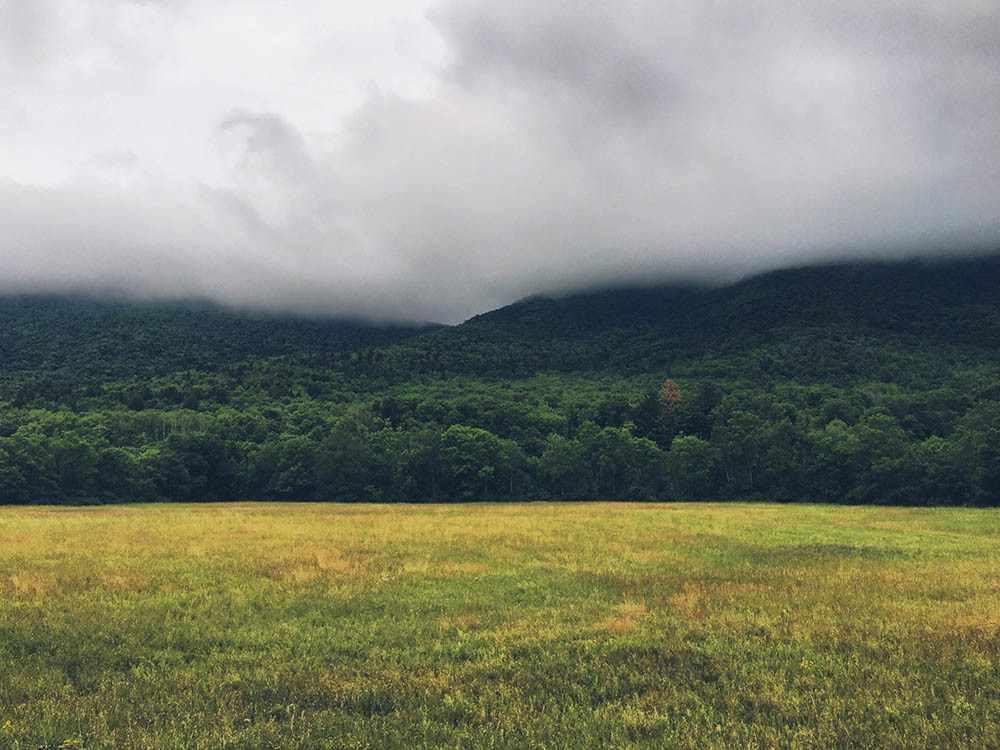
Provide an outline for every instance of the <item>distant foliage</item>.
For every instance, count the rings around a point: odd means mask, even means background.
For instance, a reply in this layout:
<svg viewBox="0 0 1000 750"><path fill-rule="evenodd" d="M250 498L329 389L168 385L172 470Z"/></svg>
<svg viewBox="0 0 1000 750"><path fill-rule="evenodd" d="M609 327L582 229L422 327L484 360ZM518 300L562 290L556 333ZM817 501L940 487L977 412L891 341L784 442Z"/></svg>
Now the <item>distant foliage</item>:
<svg viewBox="0 0 1000 750"><path fill-rule="evenodd" d="M100 300L84 297L23 296L0 296L0 350L3 354L2 372L45 372L47 377L26 385L25 400L44 394L55 373L100 380L133 376L155 376L188 369L215 369L272 356L328 353L393 343L437 327L392 325L380 326L365 322L314 317L244 313L208 303L146 303Z"/></svg>
<svg viewBox="0 0 1000 750"><path fill-rule="evenodd" d="M1000 258L936 265L841 266L770 274L722 289L672 288L597 292L558 300L530 299L459 326L419 332L287 319L260 319L163 307L136 312L126 306L77 301L7 300L0 337L0 502L57 504L254 499L297 500L675 500L756 498L850 503L1000 505Z"/></svg>

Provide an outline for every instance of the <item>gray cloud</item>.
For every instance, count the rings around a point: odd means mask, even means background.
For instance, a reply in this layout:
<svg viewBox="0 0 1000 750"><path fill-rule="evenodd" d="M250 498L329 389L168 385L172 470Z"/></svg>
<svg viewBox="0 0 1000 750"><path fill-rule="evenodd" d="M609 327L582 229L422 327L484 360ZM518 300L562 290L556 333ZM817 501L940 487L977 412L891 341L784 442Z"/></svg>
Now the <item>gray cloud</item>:
<svg viewBox="0 0 1000 750"><path fill-rule="evenodd" d="M0 286L6 289L116 287L143 294L211 296L235 304L454 321L536 291L654 277L728 278L793 262L848 256L890 256L1000 248L1000 11L988 0L947 3L848 0L827 6L780 0L753 5L695 2L546 3L473 1L436 7L427 14L433 27L402 24L407 40L436 38L446 52L432 69L429 40L411 62L371 74L366 98L327 111L288 91L287 79L298 69L302 94L327 97L325 67L347 54L322 34L287 74L271 79L266 66L249 82L221 76L177 93L177 70L196 68L200 47L188 41L195 5L176 12L169 4L140 4L175 35L156 39L157 54L144 56L120 23L104 65L111 72L122 57L148 68L123 78L126 89L140 78L153 88L144 100L163 120L137 115L124 106L120 138L77 132L93 150L74 161L76 172L58 180L33 179L30 160L0 186ZM25 144L24 124L0 119L0 144ZM305 1L298 12L319 29L334 16ZM35 61L48 34L41 16L17 22L34 25ZM222 3L206 2L218 27L233 21ZM265 22L279 7L257 0L254 10ZM241 55L221 38L213 55ZM165 144L177 152L176 161L153 158ZM197 131L193 111L212 127ZM71 126L45 135L58 142ZM23 92L20 109L39 100Z"/></svg>

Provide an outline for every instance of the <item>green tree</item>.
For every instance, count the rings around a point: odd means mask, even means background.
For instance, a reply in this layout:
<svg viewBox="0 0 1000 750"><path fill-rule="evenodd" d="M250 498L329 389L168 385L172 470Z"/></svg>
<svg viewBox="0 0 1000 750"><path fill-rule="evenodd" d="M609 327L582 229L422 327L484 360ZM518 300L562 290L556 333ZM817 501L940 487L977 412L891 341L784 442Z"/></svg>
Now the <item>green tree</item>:
<svg viewBox="0 0 1000 750"><path fill-rule="evenodd" d="M305 436L283 434L279 439L265 444L254 455L251 461L251 475L253 479L253 485L265 498L279 500L311 500L317 497L317 465L318 447L316 443Z"/></svg>
<svg viewBox="0 0 1000 750"><path fill-rule="evenodd" d="M723 471L732 491L739 493L754 492L757 487L755 480L760 469L765 447L765 423L760 417L753 413L738 408L713 432L713 444L718 446Z"/></svg>
<svg viewBox="0 0 1000 750"><path fill-rule="evenodd" d="M502 459L500 439L492 433L481 428L457 424L450 426L441 436L441 460L444 488L449 497L463 499L484 498L490 495L490 481Z"/></svg>
<svg viewBox="0 0 1000 750"><path fill-rule="evenodd" d="M16 504L27 503L31 501L28 484L16 458L16 449L12 449L10 438L0 438L0 504Z"/></svg>
<svg viewBox="0 0 1000 750"><path fill-rule="evenodd" d="M568 439L556 433L551 433L546 440L545 448L540 458L539 469L549 497L561 500L573 500L584 499L589 494L592 480L591 467L586 457L583 445L575 439Z"/></svg>
<svg viewBox="0 0 1000 750"><path fill-rule="evenodd" d="M666 466L671 492L671 497L682 500L704 500L713 499L713 493L717 492L717 479L719 471L719 458L717 449L710 443L695 436L678 436L673 439L670 450L666 456Z"/></svg>

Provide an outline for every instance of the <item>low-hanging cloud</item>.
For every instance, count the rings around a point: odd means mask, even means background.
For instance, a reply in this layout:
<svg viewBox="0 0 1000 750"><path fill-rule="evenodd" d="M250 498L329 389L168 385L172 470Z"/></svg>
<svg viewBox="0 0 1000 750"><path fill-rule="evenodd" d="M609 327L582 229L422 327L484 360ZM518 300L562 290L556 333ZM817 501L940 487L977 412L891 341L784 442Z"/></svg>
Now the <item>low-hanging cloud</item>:
<svg viewBox="0 0 1000 750"><path fill-rule="evenodd" d="M12 155L7 177L0 165L0 287L7 290L96 289L159 296L207 296L234 304L371 316L455 321L533 292L658 277L721 279L810 259L967 251L1000 248L1000 9L985 0L946 3L848 0L833 5L774 0L749 6L688 0L602 4L464 1L429 8L425 19L374 18L371 45L395 49L426 40L383 69L325 78L331 66L368 55L320 34L246 81L227 76L220 59L238 58L251 40L219 38L210 54L189 39L193 29L237 23L227 3L83 2L70 29L59 14L25 13L21 3L1 0L0 79L11 84L12 106L0 118L0 148ZM36 112L42 104L93 113L64 87L75 82L109 98L104 130L86 120L56 124ZM297 7L299 35L333 20L327 4L303 2ZM278 4L257 0L246 7L267 41L268 20L289 12ZM97 7L121 13L99 39L90 30ZM186 79L203 54L213 75ZM45 150L49 144L73 166L69 172ZM336 86L358 85L336 100ZM71 57L76 43L88 64Z"/></svg>

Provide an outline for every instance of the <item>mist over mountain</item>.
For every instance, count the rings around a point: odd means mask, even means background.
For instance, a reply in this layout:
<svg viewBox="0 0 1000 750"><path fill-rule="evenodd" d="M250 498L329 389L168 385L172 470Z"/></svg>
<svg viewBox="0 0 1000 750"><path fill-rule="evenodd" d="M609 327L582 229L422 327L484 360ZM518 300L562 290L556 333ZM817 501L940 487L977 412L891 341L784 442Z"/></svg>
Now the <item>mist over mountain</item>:
<svg viewBox="0 0 1000 750"><path fill-rule="evenodd" d="M0 3L0 279L5 291L89 291L111 288L151 298L196 297L263 309L454 323L533 293L652 279L724 282L787 265L858 257L892 259L993 249L1000 240L1000 56L1000 8L989 1L848 0L831 6L767 0L750 10L733 3L631 0L612 5L434 0L356 4L303 0L291 8L262 0L246 3L55 0L45 3Z"/></svg>

